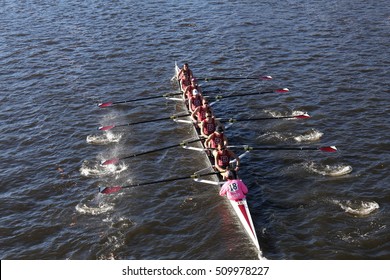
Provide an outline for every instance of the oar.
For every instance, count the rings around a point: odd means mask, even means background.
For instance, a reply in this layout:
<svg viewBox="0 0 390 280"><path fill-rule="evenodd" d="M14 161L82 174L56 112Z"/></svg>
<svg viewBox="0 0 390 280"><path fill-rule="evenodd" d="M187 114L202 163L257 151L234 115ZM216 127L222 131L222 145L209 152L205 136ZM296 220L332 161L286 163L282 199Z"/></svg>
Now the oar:
<svg viewBox="0 0 390 280"><path fill-rule="evenodd" d="M125 124L115 125L102 126L98 128L98 130L107 131L113 129L111 128L119 127L135 125L140 124L148 123L152 122L156 122L164 120L174 120L178 118L183 117L190 116L190 114L189 113L185 113L187 114L174 115L167 117L160 118L147 120L136 122L129 123Z"/></svg>
<svg viewBox="0 0 390 280"><path fill-rule="evenodd" d="M337 150L338 149L334 146L314 147L251 147L247 145L235 145L233 146L227 146L230 148L242 148L247 151L258 150L319 150L325 152L336 152Z"/></svg>
<svg viewBox="0 0 390 280"><path fill-rule="evenodd" d="M169 97L173 96L180 95L183 93L181 92L172 92L174 93L169 93L161 95L147 97L135 99L130 100L113 102L108 102L100 103L99 102L98 107L103 108L109 107L116 104L120 104L132 102L142 101L146 100L155 99L163 97Z"/></svg>
<svg viewBox="0 0 390 280"><path fill-rule="evenodd" d="M116 104L121 104L125 103L141 101L154 99L163 98L161 97L167 98L184 94L181 92L172 92L174 93L169 93L161 95L147 97L129 100L124 101L110 102L99 103L98 106L98 107L103 108L109 107ZM204 94L217 92L215 93L219 93L222 91L219 89L215 90L209 90L203 91Z"/></svg>
<svg viewBox="0 0 390 280"><path fill-rule="evenodd" d="M109 194L117 192L124 188L128 188L154 184L168 182L183 180L188 179L195 179L206 176L217 174L221 173L219 172L209 172L211 173L199 174L193 174L181 177L178 177L165 179L154 181L141 183L128 185L124 186L101 187L99 187L99 192L105 194Z"/></svg>
<svg viewBox="0 0 390 280"><path fill-rule="evenodd" d="M119 158L115 158L107 160L106 160L100 164L102 165L105 165L116 164L121 160L139 156L156 152L172 148L181 146L185 146L191 143L193 143L203 140L201 139L194 139L196 140L185 141L184 143L184 141L180 143L164 147L156 149L143 152L127 156Z"/></svg>
<svg viewBox="0 0 390 280"><path fill-rule="evenodd" d="M244 96L253 95L263 94L274 93L284 93L289 92L289 89L287 88L282 88L274 90L270 91L256 92L249 93L233 94L224 96L220 95L214 96L215 100L219 100L228 98Z"/></svg>
<svg viewBox="0 0 390 280"><path fill-rule="evenodd" d="M285 119L291 119L295 118L298 119L302 119L311 118L309 117L311 116L306 113L299 115L284 116L278 117L268 117L243 119L237 118L217 118L219 121L233 123L237 122L254 121L268 120ZM189 115L191 114L187 113L186 114L176 115L172 115L172 116L142 121L124 124L118 125L114 125L102 126L98 128L98 130L107 131L117 127L129 126L134 125L146 123L155 122L165 120L175 120L182 117L191 116Z"/></svg>
<svg viewBox="0 0 390 280"><path fill-rule="evenodd" d="M295 118L298 119L302 119L311 118L309 117L311 116L306 113L299 115L284 116L278 117L271 117L253 118L247 118L249 119L241 118L242 119L238 118L237 119L233 118L227 119L229 118L217 118L219 121L232 123L237 122L257 121L268 120L287 119Z"/></svg>
<svg viewBox="0 0 390 280"><path fill-rule="evenodd" d="M197 78L197 80L203 80L207 82L207 81L218 80L271 80L273 79L272 76L266 75L268 76L250 77L213 77Z"/></svg>

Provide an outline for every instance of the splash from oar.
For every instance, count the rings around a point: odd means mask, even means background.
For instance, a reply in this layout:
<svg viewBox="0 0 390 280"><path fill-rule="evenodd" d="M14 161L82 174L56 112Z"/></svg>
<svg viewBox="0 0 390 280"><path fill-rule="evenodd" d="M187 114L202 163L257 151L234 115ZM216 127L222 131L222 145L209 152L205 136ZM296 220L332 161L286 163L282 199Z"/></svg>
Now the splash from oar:
<svg viewBox="0 0 390 280"><path fill-rule="evenodd" d="M325 176L327 176L336 177L345 175L351 173L353 169L350 165L345 165L341 164L331 165L327 164L325 165L319 164L312 162L304 164L304 167L311 172Z"/></svg>

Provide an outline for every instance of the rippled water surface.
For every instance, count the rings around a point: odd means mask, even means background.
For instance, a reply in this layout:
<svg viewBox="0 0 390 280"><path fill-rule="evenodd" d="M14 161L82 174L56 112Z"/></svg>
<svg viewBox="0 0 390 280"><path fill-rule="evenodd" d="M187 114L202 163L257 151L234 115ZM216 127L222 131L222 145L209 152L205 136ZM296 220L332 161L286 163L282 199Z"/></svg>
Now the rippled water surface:
<svg viewBox="0 0 390 280"><path fill-rule="evenodd" d="M0 74L1 130L0 258L6 259L257 259L257 252L215 187L186 180L129 188L112 195L98 194L98 187L147 182L190 174L207 166L197 152L174 148L123 160L119 165L105 168L99 165L102 160L129 155L178 143L193 136L191 126L167 121L117 127L107 132L97 130L98 126L119 125L146 119L163 118L184 110L181 103L161 98L129 103L102 109L96 106L99 102L129 100L177 91L170 80L174 73L174 62L188 62L197 77L247 77L272 75L273 81L235 80L201 81L204 90L212 95L219 89L225 94L265 91L288 86L290 93L273 93L221 100L212 106L218 117L251 118L278 116L307 112L313 117L303 120L274 120L234 123L226 133L231 145L248 145L256 147L306 147L337 146L338 153L328 153L317 150L267 150L253 151L243 158L240 176L249 187L248 201L264 256L270 259L390 259L389 118L390 12L387 1L298 1L96 1L66 1L3 1L0 10Z"/></svg>

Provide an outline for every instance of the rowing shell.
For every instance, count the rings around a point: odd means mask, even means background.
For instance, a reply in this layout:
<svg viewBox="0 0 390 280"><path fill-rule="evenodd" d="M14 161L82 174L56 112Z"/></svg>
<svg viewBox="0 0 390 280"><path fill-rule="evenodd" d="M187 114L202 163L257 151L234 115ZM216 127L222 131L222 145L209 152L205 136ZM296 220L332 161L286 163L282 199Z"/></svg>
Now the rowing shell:
<svg viewBox="0 0 390 280"><path fill-rule="evenodd" d="M263 259L261 250L259 244L254 226L247 202L245 198L239 201L230 200L226 198L230 203L236 215L240 220L242 225L252 241L255 246L259 252L259 258ZM220 186L225 182L221 181L221 176L214 175L212 176L213 180L195 179L195 181ZM208 155L204 151L203 153L205 160L208 164L208 168L213 168L213 163ZM197 130L190 117L189 117L183 122L191 123L193 124L194 132L200 140L200 136L197 131ZM194 150L200 150L205 151L205 147L202 141L199 141L201 148L192 148ZM185 102L184 98L175 98L175 100L181 100L184 104L188 113L190 113L188 107ZM176 78L180 69L175 62L175 76ZM178 82L179 89L182 90L182 88L178 79L175 80ZM187 148L191 149L191 147Z"/></svg>

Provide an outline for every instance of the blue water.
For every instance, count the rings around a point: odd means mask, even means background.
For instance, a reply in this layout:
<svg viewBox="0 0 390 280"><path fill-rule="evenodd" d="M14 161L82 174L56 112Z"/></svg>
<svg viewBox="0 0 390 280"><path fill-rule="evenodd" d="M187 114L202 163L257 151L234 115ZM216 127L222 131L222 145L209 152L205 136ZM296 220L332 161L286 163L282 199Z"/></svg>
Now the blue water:
<svg viewBox="0 0 390 280"><path fill-rule="evenodd" d="M103 101L120 101L176 91L170 80L174 73L174 62L188 62L197 77L249 77L271 74L273 81L242 80L201 82L205 91L221 90L223 95L288 87L289 93L256 95L223 100L213 105L217 117L258 117L283 116L307 111L313 118L298 121L286 120L235 123L227 132L230 144L263 147L287 146L302 147L338 146L337 154L314 151L254 151L243 158L240 176L249 187L248 201L264 256L270 259L390 259L389 220L389 117L390 10L386 1L229 1L145 1L3 1L0 10L0 100L1 104L0 207L0 258L6 259L256 259L258 254L224 199L219 197L216 188L190 181L181 181L127 189L112 195L98 194L98 187L152 181L163 178L180 177L206 167L198 153L182 149L171 149L126 160L115 170L101 169L98 164L102 160L174 144L191 137L191 126L167 121L114 129L109 135L95 129L101 125L118 124L168 116L184 110L179 102L158 99L101 109L95 105Z"/></svg>

